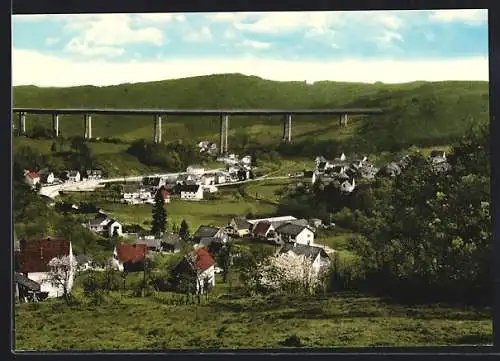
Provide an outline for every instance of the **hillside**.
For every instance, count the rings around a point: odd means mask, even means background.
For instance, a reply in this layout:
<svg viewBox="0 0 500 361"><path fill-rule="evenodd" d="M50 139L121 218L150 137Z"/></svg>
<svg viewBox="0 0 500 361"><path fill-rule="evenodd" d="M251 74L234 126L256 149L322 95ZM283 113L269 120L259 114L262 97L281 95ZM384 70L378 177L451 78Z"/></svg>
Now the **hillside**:
<svg viewBox="0 0 500 361"><path fill-rule="evenodd" d="M268 108L381 107L387 111L384 115L360 117L351 121L349 129L339 131L337 119L298 117L294 119L292 140L296 143L309 144L312 140L322 146L332 140L341 142L349 149L367 152L392 151L413 145L428 146L448 143L465 132L472 123L488 122L488 82L416 82L404 84L382 84L342 83L325 81L309 85L304 82L278 82L237 74L224 74L154 82L102 87L84 86L65 88L40 88L33 86L20 86L13 89L14 106L65 107L165 108L251 108L255 107ZM230 147L248 139L261 144L277 144L281 138L282 124L280 117L231 117L230 122ZM93 116L93 134L97 137L117 137L127 140L152 137L152 120L147 117ZM164 140L182 139L190 143L203 139L218 140L219 119L212 117L179 117L170 117L164 121ZM82 135L83 122L79 117L63 116L60 120L60 131L65 136ZM28 130L36 120L49 127L51 117L30 115L27 119Z"/></svg>

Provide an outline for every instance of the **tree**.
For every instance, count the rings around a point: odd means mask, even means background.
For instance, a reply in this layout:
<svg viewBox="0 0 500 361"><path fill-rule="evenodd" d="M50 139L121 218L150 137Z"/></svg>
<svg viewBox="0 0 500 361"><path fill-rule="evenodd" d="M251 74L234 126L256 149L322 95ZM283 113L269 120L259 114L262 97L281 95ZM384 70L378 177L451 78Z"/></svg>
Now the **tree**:
<svg viewBox="0 0 500 361"><path fill-rule="evenodd" d="M57 146L56 142L53 142L51 146L51 152L56 152L57 150Z"/></svg>
<svg viewBox="0 0 500 361"><path fill-rule="evenodd" d="M220 249L218 251L216 257L217 264L223 269L223 282L226 283L230 269L232 265L232 245L231 243L227 243L222 245Z"/></svg>
<svg viewBox="0 0 500 361"><path fill-rule="evenodd" d="M63 296L68 304L70 303L70 293L72 286L75 268L77 264L75 257L65 256L53 258L48 264L51 269L46 279L51 282L55 287L63 288Z"/></svg>
<svg viewBox="0 0 500 361"><path fill-rule="evenodd" d="M155 196L154 202L152 210L152 233L156 235L160 235L164 233L166 229L167 219L167 212L165 206L164 199L161 192L157 192Z"/></svg>
<svg viewBox="0 0 500 361"><path fill-rule="evenodd" d="M185 219L183 219L180 226L179 233L178 233L181 238L181 239L186 240L190 237L190 234L189 227Z"/></svg>

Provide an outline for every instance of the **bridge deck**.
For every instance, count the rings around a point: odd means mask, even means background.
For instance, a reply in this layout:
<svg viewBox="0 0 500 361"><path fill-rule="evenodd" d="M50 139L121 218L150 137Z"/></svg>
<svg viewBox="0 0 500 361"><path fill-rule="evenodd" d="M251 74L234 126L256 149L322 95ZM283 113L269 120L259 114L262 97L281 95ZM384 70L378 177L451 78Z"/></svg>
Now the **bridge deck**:
<svg viewBox="0 0 500 361"><path fill-rule="evenodd" d="M27 108L15 107L12 112L17 113L42 114L93 114L122 115L190 115L194 116L213 115L283 115L287 114L292 115L338 115L345 114L356 115L379 114L383 113L383 110L378 108L357 108L335 109L122 109L100 108Z"/></svg>

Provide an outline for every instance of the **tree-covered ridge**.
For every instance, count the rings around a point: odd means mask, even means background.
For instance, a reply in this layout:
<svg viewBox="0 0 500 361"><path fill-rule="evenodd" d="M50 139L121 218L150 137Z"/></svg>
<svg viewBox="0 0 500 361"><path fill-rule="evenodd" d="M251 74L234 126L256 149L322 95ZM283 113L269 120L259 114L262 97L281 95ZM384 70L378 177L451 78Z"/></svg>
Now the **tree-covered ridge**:
<svg viewBox="0 0 500 361"><path fill-rule="evenodd" d="M488 119L488 82L416 82L404 84L318 82L312 85L301 82L279 82L238 74L223 74L153 82L102 87L84 86L65 88L40 88L32 86L14 87L14 106L65 107L154 108L302 108L381 107L387 111L384 115L362 117L343 142L345 146L366 151L388 150L416 145L446 144L459 138L472 123L485 123ZM118 116L113 117L95 117L93 133L101 137L115 137L129 140L152 137L152 120L147 117ZM206 137L216 140L220 121L214 117L172 117L164 121L164 139L171 140L182 138L188 143ZM236 137L240 134L246 134L261 144L272 139L278 142L282 128L281 119L266 117L242 117L231 117L230 126L230 145L238 144ZM298 117L294 120L292 140L299 143L318 141L338 140L339 135L337 119ZM60 122L61 134L68 136L81 135L82 121L78 116L64 116ZM34 120L39 119L48 127L51 119L32 115L27 118Z"/></svg>

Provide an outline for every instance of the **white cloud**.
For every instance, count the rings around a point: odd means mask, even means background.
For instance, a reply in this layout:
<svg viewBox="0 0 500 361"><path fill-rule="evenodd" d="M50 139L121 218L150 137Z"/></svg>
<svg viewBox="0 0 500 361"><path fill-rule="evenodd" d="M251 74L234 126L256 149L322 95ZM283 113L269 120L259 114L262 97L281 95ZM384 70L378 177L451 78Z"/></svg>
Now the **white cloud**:
<svg viewBox="0 0 500 361"><path fill-rule="evenodd" d="M433 11L429 16L429 20L437 22L461 22L470 25L478 25L488 21L488 11L485 9L475 9L471 10L465 9L460 10L443 10Z"/></svg>
<svg viewBox="0 0 500 361"><path fill-rule="evenodd" d="M271 47L273 45L270 43L246 39L237 45L259 49L267 49Z"/></svg>
<svg viewBox="0 0 500 361"><path fill-rule="evenodd" d="M81 32L81 34L73 39L83 43L89 44L89 46L114 46L126 44L141 43L150 43L158 46L163 44L163 32L157 28L149 26L147 27L134 27L132 16L125 14L107 14L103 15L98 15L80 16L67 23L67 30Z"/></svg>
<svg viewBox="0 0 500 361"><path fill-rule="evenodd" d="M69 86L86 84L105 85L161 80L220 73L240 73L259 76L263 78L282 81L299 80L317 81L325 80L361 82L373 82L398 83L419 80L437 81L442 80L488 80L488 57L477 57L449 60L384 60L354 59L323 61L268 60L254 57L239 59L186 59L170 60L160 59L152 61L117 62L101 60L68 60L28 50L13 49L13 85L30 84L41 86Z"/></svg>
<svg viewBox="0 0 500 361"><path fill-rule="evenodd" d="M398 33L391 31L386 31L381 35L376 37L377 42L378 40L379 45L385 46L390 45L394 42L394 40L401 42L403 42L404 41L402 35Z"/></svg>
<svg viewBox="0 0 500 361"><path fill-rule="evenodd" d="M56 44L60 41L60 39L55 37L49 37L45 39L45 44L49 46Z"/></svg>
<svg viewBox="0 0 500 361"><path fill-rule="evenodd" d="M65 46L65 50L71 53L86 56L113 57L119 56L124 53L124 49L119 47L109 46L90 46L88 44L77 39L73 39Z"/></svg>
<svg viewBox="0 0 500 361"><path fill-rule="evenodd" d="M200 29L197 29L188 34L185 38L185 40L192 42L206 42L212 40L212 34L210 28L206 26L205 26Z"/></svg>

